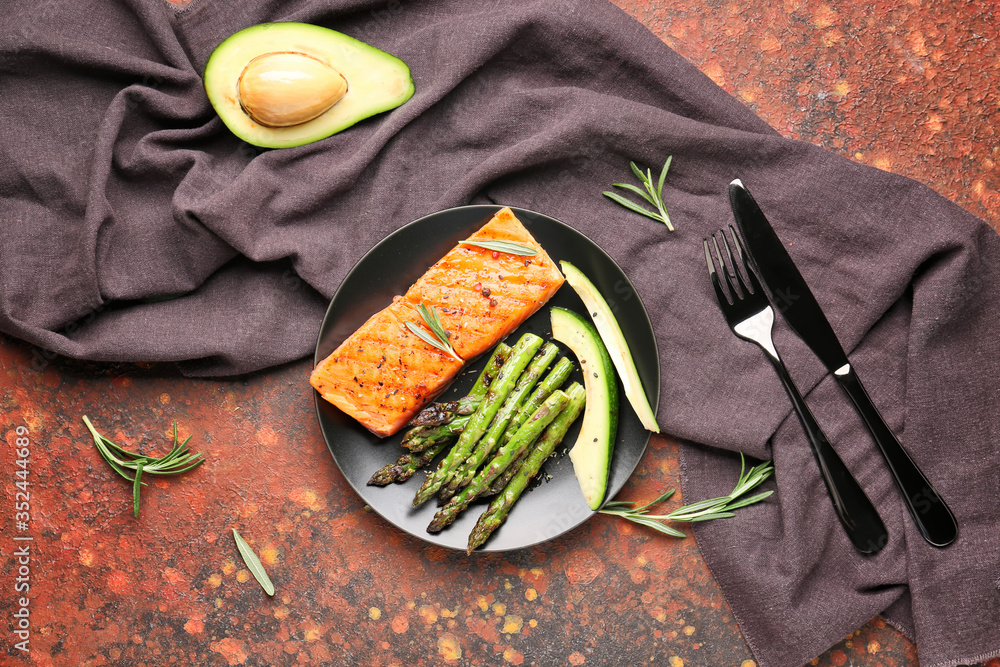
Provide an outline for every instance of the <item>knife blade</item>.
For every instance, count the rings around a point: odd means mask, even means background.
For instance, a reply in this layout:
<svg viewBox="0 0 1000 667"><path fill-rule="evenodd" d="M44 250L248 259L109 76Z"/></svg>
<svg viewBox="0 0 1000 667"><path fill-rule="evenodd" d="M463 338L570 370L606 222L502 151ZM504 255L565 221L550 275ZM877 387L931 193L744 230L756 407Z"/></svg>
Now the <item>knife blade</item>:
<svg viewBox="0 0 1000 667"><path fill-rule="evenodd" d="M875 406L856 373L826 316L786 249L755 200L740 180L736 178L729 186L730 203L749 258L773 304L790 326L818 357L850 399L872 436L887 464L912 518L925 540L933 546L944 547L953 542L957 535L957 523L950 509L903 447Z"/></svg>

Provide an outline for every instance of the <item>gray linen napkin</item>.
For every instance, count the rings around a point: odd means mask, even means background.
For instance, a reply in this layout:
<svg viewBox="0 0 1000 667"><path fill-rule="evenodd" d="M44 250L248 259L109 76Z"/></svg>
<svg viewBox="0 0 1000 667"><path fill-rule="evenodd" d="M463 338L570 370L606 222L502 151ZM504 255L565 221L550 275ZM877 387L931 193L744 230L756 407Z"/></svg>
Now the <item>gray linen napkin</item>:
<svg viewBox="0 0 1000 667"><path fill-rule="evenodd" d="M1000 653L1000 511L1000 414L994 377L1000 376L1000 238L984 224L916 182L855 164L809 145L784 139L630 18L602 0L480 2L199 0L178 13L158 0L44 1L8 10L0 40L0 330L61 354L96 360L174 361L190 375L236 374L300 358L310 353L327 300L355 261L380 238L414 218L456 204L496 202L540 210L582 230L610 253L634 280L655 324L664 379L658 418L665 431L690 442L682 448L685 497L691 501L727 491L736 476L734 450L776 460L776 494L767 502L697 529L697 540L761 666L802 665L878 613L915 639L925 667L977 661ZM777 343L829 435L879 508L892 535L889 545L874 559L855 554L834 517L805 443L776 378L755 347L734 338L722 322L703 265L700 238L731 221L725 185L741 176L786 241L887 419L954 509L962 530L958 542L944 551L927 546L917 535L861 422L807 349L779 323ZM340 30L403 58L412 68L418 92L407 105L316 144L261 152L235 139L215 116L202 91L200 72L214 45L236 30L268 20L308 21ZM671 153L675 162L665 190L676 233L606 202L599 192L626 174L628 159L657 166Z"/></svg>

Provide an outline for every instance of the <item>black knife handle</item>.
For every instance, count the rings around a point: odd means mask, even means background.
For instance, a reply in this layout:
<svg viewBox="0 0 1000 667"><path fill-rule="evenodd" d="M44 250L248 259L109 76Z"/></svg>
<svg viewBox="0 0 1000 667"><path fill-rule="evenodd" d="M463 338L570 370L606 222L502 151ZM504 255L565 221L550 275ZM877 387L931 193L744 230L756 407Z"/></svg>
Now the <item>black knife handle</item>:
<svg viewBox="0 0 1000 667"><path fill-rule="evenodd" d="M844 373L835 372L834 377L851 400L872 435L890 470L912 517L925 540L933 546L946 547L956 539L958 529L956 520L948 506L904 449L873 403L853 368L849 365Z"/></svg>
<svg viewBox="0 0 1000 667"><path fill-rule="evenodd" d="M860 485L829 442L792 380L783 363L768 353L767 357L775 368L790 399L809 442L836 513L850 540L859 551L866 554L875 554L888 542L888 533L877 511Z"/></svg>

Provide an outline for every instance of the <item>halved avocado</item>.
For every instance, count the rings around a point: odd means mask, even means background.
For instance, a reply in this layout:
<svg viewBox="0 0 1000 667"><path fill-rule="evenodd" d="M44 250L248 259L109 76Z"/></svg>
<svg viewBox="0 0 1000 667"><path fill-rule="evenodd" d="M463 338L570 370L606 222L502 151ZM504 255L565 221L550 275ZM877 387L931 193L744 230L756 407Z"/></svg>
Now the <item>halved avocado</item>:
<svg viewBox="0 0 1000 667"><path fill-rule="evenodd" d="M234 134L251 144L271 148L299 146L330 136L368 117L397 107L413 96L414 86L408 66L398 58L346 35L323 27L302 23L284 22L260 24L235 33L216 47L205 65L204 82L209 99L221 119Z"/></svg>

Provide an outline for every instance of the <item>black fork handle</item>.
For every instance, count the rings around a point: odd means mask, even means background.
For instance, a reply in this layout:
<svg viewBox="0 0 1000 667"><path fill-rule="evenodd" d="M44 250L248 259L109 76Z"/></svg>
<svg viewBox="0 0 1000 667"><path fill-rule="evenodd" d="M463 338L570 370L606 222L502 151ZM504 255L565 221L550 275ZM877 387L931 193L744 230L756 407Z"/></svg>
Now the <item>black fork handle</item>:
<svg viewBox="0 0 1000 667"><path fill-rule="evenodd" d="M860 485L829 442L780 359L765 351L766 355L778 374L805 432L838 518L850 540L862 554L875 554L888 542L888 533L877 511Z"/></svg>
<svg viewBox="0 0 1000 667"><path fill-rule="evenodd" d="M834 377L853 403L871 433L889 468L912 517L925 540L933 546L942 547L949 545L956 539L958 529L956 520L948 506L904 449L873 403L852 367L848 367L845 373L837 372Z"/></svg>

